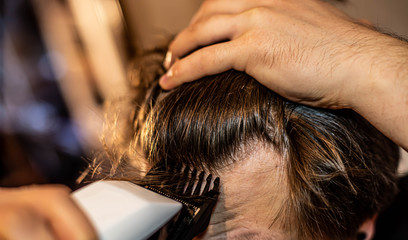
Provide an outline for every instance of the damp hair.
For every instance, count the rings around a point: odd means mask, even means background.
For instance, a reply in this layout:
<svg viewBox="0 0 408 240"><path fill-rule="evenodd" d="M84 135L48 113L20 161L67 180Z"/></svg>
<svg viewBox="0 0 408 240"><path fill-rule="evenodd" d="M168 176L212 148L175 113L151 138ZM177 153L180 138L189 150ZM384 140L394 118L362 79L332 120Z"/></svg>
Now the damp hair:
<svg viewBox="0 0 408 240"><path fill-rule="evenodd" d="M260 84L247 74L233 70L185 84L171 91L160 90L157 80L165 72L161 66L164 51L153 51L135 61L130 70L130 80L131 92L128 99L122 101L123 108L113 106L114 111L122 109L120 114L124 120L119 125L116 114L108 114L114 121L113 128L108 129L107 136L120 136L109 141L105 146L106 156L96 158L93 169L94 177L120 179L140 180L145 172L143 166L152 166L158 163L189 165L216 173L218 169L230 163L245 145L260 141L281 155L283 159L288 189L287 202L280 213L289 216L283 218L285 229L294 233L298 239L342 239L355 237L359 226L367 219L373 216L389 204L396 192L396 170L398 163L398 147L360 116L351 110L326 110L309 107L286 100Z"/></svg>

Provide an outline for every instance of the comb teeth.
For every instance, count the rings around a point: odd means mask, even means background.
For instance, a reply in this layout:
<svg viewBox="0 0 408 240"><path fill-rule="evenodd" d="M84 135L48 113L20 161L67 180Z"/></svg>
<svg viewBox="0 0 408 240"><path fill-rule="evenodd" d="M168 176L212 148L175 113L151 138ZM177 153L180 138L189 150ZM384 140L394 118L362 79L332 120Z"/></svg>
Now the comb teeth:
<svg viewBox="0 0 408 240"><path fill-rule="evenodd" d="M218 199L220 184L220 179L204 171L199 171L193 168L186 166L167 166L159 165L151 169L146 176L149 182L149 176L156 176L162 178L160 186L154 186L148 182L144 183L146 188L173 199L182 203L183 207L178 216L173 219L168 225L165 231L168 235L167 240L191 240L195 236L204 231L208 226L212 211Z"/></svg>
<svg viewBox="0 0 408 240"><path fill-rule="evenodd" d="M190 167L181 165L164 167L163 165L158 165L151 170L146 176L152 176L156 175L161 177L160 186L150 184L149 182L144 184L150 188L157 188L157 190L165 190L173 194L180 196L189 197L189 196L193 197L197 196L198 197L207 193L211 191L219 192L220 179L207 172L198 170Z"/></svg>
<svg viewBox="0 0 408 240"><path fill-rule="evenodd" d="M219 192L219 185L220 181L218 177L214 178L212 174L209 174L204 171L199 171L196 169L190 168L186 166L182 167L178 166L167 170L173 174L173 175L169 180L165 181L166 185L162 187L166 188L172 192L180 195L191 196L198 196L207 193L212 190ZM207 175L205 182L203 181L206 175Z"/></svg>
<svg viewBox="0 0 408 240"><path fill-rule="evenodd" d="M190 180L184 193L184 194L188 195L192 195L193 193L194 186L195 184L195 180L197 175L197 171L195 168L191 173L191 182Z"/></svg>
<svg viewBox="0 0 408 240"><path fill-rule="evenodd" d="M160 194L168 197L181 203L189 209L190 209L192 216L196 215L200 210L203 199L210 197L218 196L219 192L220 180L218 176L214 178L212 174L207 173L203 171L198 172L196 169L186 166L178 165L174 167L165 167L162 165L157 165L149 171L146 177L155 175L163 177L163 178L158 186L154 184L145 183L144 187ZM203 181L206 175L207 175L205 182ZM202 198L202 200L197 200L198 198Z"/></svg>
<svg viewBox="0 0 408 240"><path fill-rule="evenodd" d="M203 181L205 173L206 172L201 172L199 175L197 185L193 194L194 195L199 195L201 192L201 188Z"/></svg>

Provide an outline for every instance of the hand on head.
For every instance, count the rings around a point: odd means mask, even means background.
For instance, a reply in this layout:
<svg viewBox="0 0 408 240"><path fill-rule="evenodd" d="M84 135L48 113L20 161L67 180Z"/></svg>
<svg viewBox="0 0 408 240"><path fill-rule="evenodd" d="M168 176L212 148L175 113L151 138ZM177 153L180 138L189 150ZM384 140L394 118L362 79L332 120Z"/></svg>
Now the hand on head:
<svg viewBox="0 0 408 240"><path fill-rule="evenodd" d="M71 199L68 188L63 186L49 186L44 186L26 187L14 189L0 188L0 211L1 215L0 220L0 239L6 239L11 240L18 239L49 240L53 239L64 240L86 240L97 239L95 231L85 216Z"/></svg>
<svg viewBox="0 0 408 240"><path fill-rule="evenodd" d="M195 80L207 75L217 74L232 68L247 73L269 88L290 100L313 106L336 109L341 108L351 108L360 113L379 129L399 144L408 148L407 134L400 134L405 129L399 120L404 119L403 124L408 122L408 106L395 105L405 96L403 89L408 89L408 44L376 31L353 20L329 4L319 0L206 0L203 4L186 29L179 33L169 47L169 51L164 63L168 71L159 81L163 89L171 89L183 83ZM393 124L386 123L391 117ZM384 114L388 116L388 120L383 118Z"/></svg>
<svg viewBox="0 0 408 240"><path fill-rule="evenodd" d="M170 45L171 62L165 62L165 66L172 66L167 76L162 79L161 86L166 89L172 88L182 83L197 79L203 76L219 73L232 68L240 71L244 71L272 90L292 100L304 102L314 105L336 108L347 106L347 104L337 92L330 90L347 88L354 59L349 59L351 54L343 49L349 48L355 52L365 44L363 39L359 39L359 31L366 31L364 27L352 23L349 18L333 7L321 1L278 1L242 0L236 1L218 0L213 1L205 1L200 9L191 22L190 26L180 33ZM185 55L202 46L204 47L185 57ZM353 35L352 40L346 35Z"/></svg>

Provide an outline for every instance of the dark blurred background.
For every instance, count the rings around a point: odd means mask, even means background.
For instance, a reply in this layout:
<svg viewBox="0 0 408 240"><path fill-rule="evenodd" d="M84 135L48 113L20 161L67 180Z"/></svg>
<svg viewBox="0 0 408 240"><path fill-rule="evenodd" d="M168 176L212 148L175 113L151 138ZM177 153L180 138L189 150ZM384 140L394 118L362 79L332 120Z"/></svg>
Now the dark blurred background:
<svg viewBox="0 0 408 240"><path fill-rule="evenodd" d="M122 96L126 89L126 71L129 61L141 51L168 41L174 34L187 25L194 12L199 8L202 0L6 0L1 2L1 14L0 25L1 29L0 100L0 186L18 186L35 183L61 183L74 187L75 181L87 165L86 159L100 148L99 138L103 124L102 106L105 101ZM335 4L358 19L368 20L384 29L408 37L408 0L352 0ZM408 164L405 160L401 166L401 172L406 172Z"/></svg>
<svg viewBox="0 0 408 240"><path fill-rule="evenodd" d="M166 41L186 24L199 5L199 1L172 2L97 0L1 0L1 55L0 106L0 186L12 187L35 183L63 183L75 189L75 181L87 165L87 159L100 148L99 138L103 123L102 105L104 101L118 97L125 93L126 85L126 67L131 58L143 49L154 47L158 43ZM173 13L164 17L163 12L174 9ZM174 22L160 27L160 21ZM148 40L142 39L140 35L148 36Z"/></svg>

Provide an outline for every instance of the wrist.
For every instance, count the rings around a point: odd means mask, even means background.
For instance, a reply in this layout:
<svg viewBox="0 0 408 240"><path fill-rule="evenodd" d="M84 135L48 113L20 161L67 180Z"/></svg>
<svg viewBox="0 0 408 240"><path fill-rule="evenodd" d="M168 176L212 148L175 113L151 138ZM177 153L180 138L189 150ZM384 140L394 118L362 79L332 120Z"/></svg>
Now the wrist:
<svg viewBox="0 0 408 240"><path fill-rule="evenodd" d="M347 96L347 104L353 109L359 112L366 108L375 110L385 103L393 102L393 100L400 101L403 96L408 89L408 44L402 41L380 33L375 34L372 39L368 39L366 45L356 56L356 60L353 65L352 70L354 77L349 78L351 88L350 95Z"/></svg>
<svg viewBox="0 0 408 240"><path fill-rule="evenodd" d="M408 44L404 42L390 38L388 44L380 45L384 48L380 51L371 51L368 58L360 63L360 79L356 79L355 92L356 96L350 98L350 104L351 108L368 120L373 125L392 140L404 148L408 150L408 128L406 128L408 121Z"/></svg>

